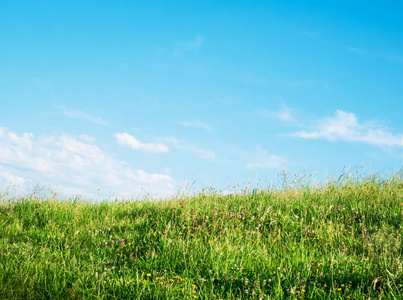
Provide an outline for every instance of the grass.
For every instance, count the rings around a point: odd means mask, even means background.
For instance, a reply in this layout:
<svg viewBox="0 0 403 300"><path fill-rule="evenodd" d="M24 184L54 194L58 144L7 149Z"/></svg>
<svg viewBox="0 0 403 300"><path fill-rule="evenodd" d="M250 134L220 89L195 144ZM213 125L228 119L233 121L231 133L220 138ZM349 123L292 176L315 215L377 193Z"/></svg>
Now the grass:
<svg viewBox="0 0 403 300"><path fill-rule="evenodd" d="M10 198L4 192L0 201L0 299L403 299L403 257L402 236L403 200L403 180L401 176L393 175L385 179L378 176L334 180L316 187L302 183L276 190L253 190L225 196L212 192L204 191L193 197L177 197L169 200L125 201L94 203L78 200L61 201L54 197L39 197L35 196Z"/></svg>

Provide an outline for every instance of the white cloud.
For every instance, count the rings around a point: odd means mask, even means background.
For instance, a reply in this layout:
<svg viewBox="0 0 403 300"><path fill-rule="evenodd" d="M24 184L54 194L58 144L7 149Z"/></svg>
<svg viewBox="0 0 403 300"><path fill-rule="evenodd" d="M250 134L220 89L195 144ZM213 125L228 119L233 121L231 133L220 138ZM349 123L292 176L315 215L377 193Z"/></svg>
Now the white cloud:
<svg viewBox="0 0 403 300"><path fill-rule="evenodd" d="M64 107L61 107L61 109L64 115L70 118L86 120L96 124L103 125L107 125L109 124L102 119L103 118L98 117L94 117L85 113L80 110L70 110Z"/></svg>
<svg viewBox="0 0 403 300"><path fill-rule="evenodd" d="M193 51L198 51L204 41L204 39L202 36L198 35L196 35L191 41L184 43L178 48L174 50L173 54L176 56L178 56L184 53L184 52Z"/></svg>
<svg viewBox="0 0 403 300"><path fill-rule="evenodd" d="M318 123L315 130L308 132L303 130L292 135L292 136L309 139L316 139L323 138L331 141L340 140L365 143L381 147L403 147L403 134L392 134L388 128L380 128L371 123L366 123L360 124L354 113L345 112L337 109L335 116L331 118L327 118Z"/></svg>
<svg viewBox="0 0 403 300"><path fill-rule="evenodd" d="M265 109L261 109L257 111L256 110L256 115L263 118L278 119L282 120L283 121L290 122L294 121L293 112L291 108L284 104L282 104L281 109L277 111L269 110Z"/></svg>
<svg viewBox="0 0 403 300"><path fill-rule="evenodd" d="M212 131L213 129L210 125L203 123L198 120L194 120L196 121L188 122L187 121L179 123L183 126L193 127L198 128L204 129L208 131Z"/></svg>
<svg viewBox="0 0 403 300"><path fill-rule="evenodd" d="M215 152L210 150L202 149L194 145L192 145L184 141L176 139L175 137L168 137L163 140L170 144L175 148L181 150L190 152L195 153L198 158L202 159L215 161L216 160L216 156Z"/></svg>
<svg viewBox="0 0 403 300"><path fill-rule="evenodd" d="M246 166L249 169L284 169L286 168L288 164L288 160L286 158L272 154L269 154L267 150L260 148L262 147L257 147L256 151L252 156Z"/></svg>
<svg viewBox="0 0 403 300"><path fill-rule="evenodd" d="M66 196L81 194L90 197L106 197L112 194L117 197L134 197L148 193L165 197L174 193L175 183L170 176L163 174L150 174L142 170L133 170L127 163L117 160L94 144L65 135L57 136L46 135L36 138L30 133L25 133L20 136L4 128L0 128L0 184L4 186L9 184L26 185L32 187L38 184L48 187L52 187L55 191L61 192ZM100 193L96 191L101 187Z"/></svg>
<svg viewBox="0 0 403 300"><path fill-rule="evenodd" d="M118 133L114 135L116 138L119 144L130 146L131 148L135 150L139 150L147 152L153 152L158 153L165 152L169 152L169 148L165 145L160 143L143 143L134 138L133 136L127 133Z"/></svg>

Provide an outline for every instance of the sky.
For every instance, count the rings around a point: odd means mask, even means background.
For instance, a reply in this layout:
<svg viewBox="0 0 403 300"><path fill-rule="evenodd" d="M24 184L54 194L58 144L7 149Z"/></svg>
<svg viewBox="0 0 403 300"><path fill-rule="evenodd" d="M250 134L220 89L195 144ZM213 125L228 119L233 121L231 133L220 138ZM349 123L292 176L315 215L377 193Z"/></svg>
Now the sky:
<svg viewBox="0 0 403 300"><path fill-rule="evenodd" d="M132 199L146 195L163 198L210 188L225 193L247 186L267 187L287 172L291 177L297 174L315 175L319 178L337 176L348 170L364 170L368 173L388 174L401 169L403 159L403 5L401 1L208 1L72 1L15 1L0 2L0 190L5 191L11 187L17 192L26 193L40 186L63 197L81 196L93 199L119 198Z"/></svg>

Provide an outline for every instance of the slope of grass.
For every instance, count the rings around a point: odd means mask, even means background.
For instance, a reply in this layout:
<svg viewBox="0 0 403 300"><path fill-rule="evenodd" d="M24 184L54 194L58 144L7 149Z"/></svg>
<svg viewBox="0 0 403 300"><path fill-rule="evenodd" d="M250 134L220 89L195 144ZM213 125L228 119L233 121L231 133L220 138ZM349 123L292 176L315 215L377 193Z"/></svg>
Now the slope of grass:
<svg viewBox="0 0 403 300"><path fill-rule="evenodd" d="M20 197L9 200L4 195L0 203L0 299L255 299L403 299L403 249L401 240L403 211L403 179L397 175L384 179L374 176L369 178L333 181L315 189L306 185L274 191L267 190L251 191L226 196L204 192L194 197L180 197L164 201L126 201L96 204L82 201L61 201L54 198Z"/></svg>

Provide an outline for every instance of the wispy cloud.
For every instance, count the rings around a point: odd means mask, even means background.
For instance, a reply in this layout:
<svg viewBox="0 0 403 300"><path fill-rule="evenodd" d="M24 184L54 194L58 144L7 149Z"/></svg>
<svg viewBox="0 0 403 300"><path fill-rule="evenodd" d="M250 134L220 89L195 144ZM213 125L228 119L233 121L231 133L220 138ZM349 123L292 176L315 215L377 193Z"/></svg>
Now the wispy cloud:
<svg viewBox="0 0 403 300"><path fill-rule="evenodd" d="M96 139L93 137L83 134L82 134L78 137L82 140L86 142L91 143L95 142Z"/></svg>
<svg viewBox="0 0 403 300"><path fill-rule="evenodd" d="M259 146L258 146L256 150L253 154L251 159L249 161L246 166L249 169L284 169L286 168L288 164L288 160L286 158L272 154L270 154L267 150L263 149Z"/></svg>
<svg viewBox="0 0 403 300"><path fill-rule="evenodd" d="M66 135L55 136L45 135L35 138L32 133L26 133L19 135L4 128L0 128L0 185L4 186L9 184L26 185L32 187L38 183L47 187L51 187L65 196L74 195L81 195L91 197L100 196L104 198L113 194L118 197L133 197L147 193L157 194L163 196L172 195L175 191L175 181L167 174L151 174L141 170L134 170L126 162L117 160L94 144ZM89 136L84 139L94 141ZM100 193L96 191L101 188Z"/></svg>
<svg viewBox="0 0 403 300"><path fill-rule="evenodd" d="M187 43L186 44L186 49L191 51L192 50L198 50L202 44L204 40L204 38L202 36L198 35L196 35L194 39Z"/></svg>
<svg viewBox="0 0 403 300"><path fill-rule="evenodd" d="M128 146L135 150L139 150L147 152L154 152L156 153L169 152L169 148L165 145L160 143L143 143L139 141L131 135L127 133L117 133L114 135L117 140L119 144Z"/></svg>
<svg viewBox="0 0 403 300"><path fill-rule="evenodd" d="M202 36L198 35L196 35L191 41L184 43L182 43L182 45L176 49L174 50L173 54L176 56L178 56L184 53L184 52L193 51L198 51L203 43L204 42L204 38Z"/></svg>
<svg viewBox="0 0 403 300"><path fill-rule="evenodd" d="M196 120L194 121L188 122L186 121L179 123L183 126L185 126L199 128L209 131L211 131L214 129L209 125L204 123L199 121L200 120Z"/></svg>
<svg viewBox="0 0 403 300"><path fill-rule="evenodd" d="M284 104L282 104L281 109L276 111L275 110L261 109L258 110L254 113L258 116L263 118L278 119L282 120L283 121L290 122L294 121L293 112L291 108Z"/></svg>
<svg viewBox="0 0 403 300"><path fill-rule="evenodd" d="M70 110L64 107L61 107L61 109L64 115L70 118L86 120L96 124L103 125L107 125L109 124L102 119L103 118L98 117L94 117L85 113L80 110Z"/></svg>
<svg viewBox="0 0 403 300"><path fill-rule="evenodd" d="M344 47L349 51L357 54L363 56L375 57L376 58L393 62L401 64L403 64L403 55L396 54L392 53L387 54L385 53L381 53L370 51L364 49L348 46Z"/></svg>
<svg viewBox="0 0 403 300"><path fill-rule="evenodd" d="M174 137L168 137L163 139L166 143L170 144L174 148L196 154L197 157L201 159L210 160L214 161L217 159L216 156L215 152L210 150L204 149L188 143L182 140L180 140Z"/></svg>
<svg viewBox="0 0 403 300"><path fill-rule="evenodd" d="M403 147L403 134L395 134L391 133L389 128L381 127L369 122L360 124L354 113L345 112L341 110L337 110L334 117L322 119L316 126L313 131L307 131L303 130L291 135L293 136L308 139L316 139L323 138L332 141L341 140L355 142L360 142L373 145L380 147Z"/></svg>

